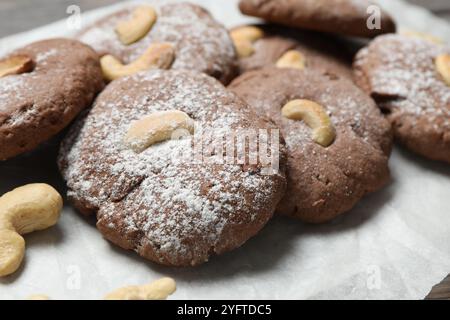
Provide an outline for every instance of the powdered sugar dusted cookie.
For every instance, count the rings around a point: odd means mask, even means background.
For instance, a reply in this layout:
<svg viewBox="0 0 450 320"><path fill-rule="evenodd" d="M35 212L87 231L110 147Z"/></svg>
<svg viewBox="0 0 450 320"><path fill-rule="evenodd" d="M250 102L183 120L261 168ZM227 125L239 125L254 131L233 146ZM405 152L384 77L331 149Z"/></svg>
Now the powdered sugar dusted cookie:
<svg viewBox="0 0 450 320"><path fill-rule="evenodd" d="M0 59L0 159L4 160L34 149L41 143L47 140L66 127L81 110L91 105L95 96L103 87L103 80L97 54L89 47L75 40L63 39L53 39L33 43L23 48L19 49Z"/></svg>
<svg viewBox="0 0 450 320"><path fill-rule="evenodd" d="M308 222L318 223L327 221L352 208L366 193L378 190L389 180L388 158L390 153L392 138L389 124L384 118L373 101L350 81L321 75L314 72L291 69L267 68L246 73L233 81L229 88L249 103L258 113L263 114L276 123L285 138L288 150L288 185L286 194L277 209L278 213L299 218Z"/></svg>
<svg viewBox="0 0 450 320"><path fill-rule="evenodd" d="M314 32L302 31L275 25L254 25L250 26L240 26L231 30L230 33L239 53L239 64L241 73L248 71L270 66L287 67L302 69L313 69L320 73L331 73L349 78L352 77L351 65L352 59L351 54L346 52L347 50L343 43L331 36ZM251 46L250 51L245 51L242 46ZM248 41L244 41L247 37Z"/></svg>
<svg viewBox="0 0 450 320"><path fill-rule="evenodd" d="M274 0L241 0L239 5L241 12L245 14L262 18L268 21L290 26L345 35L365 37L372 37L386 33L395 32L396 27L394 22L390 16L378 6L369 8L375 4L372 1L364 0L288 0L284 1ZM380 20L371 20L375 18Z"/></svg>
<svg viewBox="0 0 450 320"><path fill-rule="evenodd" d="M377 38L357 54L354 64L355 82L375 99L389 121L392 123L397 140L413 151L431 159L450 162L450 48L423 39L401 35L386 35Z"/></svg>
<svg viewBox="0 0 450 320"><path fill-rule="evenodd" d="M256 133L270 129L274 125L256 116L240 98L228 91L216 80L206 75L186 70L168 71L155 70L114 81L104 90L87 116L75 125L61 147L59 166L68 186L68 196L78 209L87 214L97 214L98 228L106 238L123 248L134 250L144 257L161 264L179 266L196 265L207 261L210 255L219 254L238 247L260 230L272 215L285 190L285 149L281 142L275 151L279 150L279 172L264 172L266 160L238 162L235 158L235 149L221 149L224 139L242 136L242 131ZM276 145L280 138L275 136L269 140ZM236 142L236 150L242 150L243 143ZM249 146L243 154L248 158L251 153ZM175 136L183 139L169 139Z"/></svg>
<svg viewBox="0 0 450 320"><path fill-rule="evenodd" d="M121 10L104 18L82 31L77 38L90 45L102 56L106 54L112 55L124 64L129 64L141 57L152 44L159 43L168 43L174 47L175 55L171 69L182 69L195 70L209 74L224 83L228 83L236 73L236 57L232 42L225 28L211 17L206 10L193 4L185 3L172 3L166 4L162 1L155 1Z"/></svg>

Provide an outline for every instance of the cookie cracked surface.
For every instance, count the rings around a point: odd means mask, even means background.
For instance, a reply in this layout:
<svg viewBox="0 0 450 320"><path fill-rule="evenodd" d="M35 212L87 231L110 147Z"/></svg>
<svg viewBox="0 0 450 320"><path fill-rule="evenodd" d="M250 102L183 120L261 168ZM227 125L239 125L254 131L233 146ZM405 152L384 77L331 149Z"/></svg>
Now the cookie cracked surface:
<svg viewBox="0 0 450 320"><path fill-rule="evenodd" d="M7 159L34 149L43 142L49 139L68 125L82 109L90 106L95 96L104 86L97 54L89 47L75 40L63 39L54 39L36 42L15 51L11 53L2 60L17 57L28 57L32 63L32 67L7 75L0 77L0 159Z"/></svg>
<svg viewBox="0 0 450 320"><path fill-rule="evenodd" d="M436 60L441 54L450 54L450 48L421 39L402 35L386 35L377 38L357 54L354 64L354 75L355 81L364 91L375 99L387 118L392 124L396 139L411 150L430 159L443 161L450 164L450 87L437 69Z"/></svg>
<svg viewBox="0 0 450 320"><path fill-rule="evenodd" d="M201 71L218 79L226 85L234 77L237 70L236 61L236 54L231 40L226 29L219 23L203 8L189 3L165 3L156 1L145 3L155 9L157 18L150 31L134 43L126 44L122 43L116 31L116 27L119 23L133 19L134 11L138 6L131 6L103 18L80 32L77 39L90 45L102 56L108 54L117 58L124 64L128 64L140 57L151 44L158 43L165 43L172 44L175 49L175 59L171 68Z"/></svg>
<svg viewBox="0 0 450 320"><path fill-rule="evenodd" d="M373 101L351 82L347 80L327 77L313 72L285 69L268 68L246 73L233 81L229 88L248 102L250 106L276 123L285 138L288 151L288 165L287 170L288 184L286 194L277 209L278 213L299 218L305 221L315 223L325 222L351 209L365 194L379 189L386 184L389 178L388 160L392 142L391 128ZM335 139L331 145L325 147L313 141L310 127L303 121L292 120L283 116L281 110L286 103L296 99L306 99L320 105L328 115L336 133Z"/></svg>
<svg viewBox="0 0 450 320"><path fill-rule="evenodd" d="M243 165L204 161L197 163L191 160L175 161L180 154L187 154L192 150L193 136L187 136L180 140L168 140L154 144L138 154L123 144L123 139L132 124L151 113L175 109L185 113L203 128L213 128L216 134L230 134L235 129L255 129L274 128L273 124L257 116L239 97L228 91L216 80L204 74L184 70L172 71L155 70L116 80L109 85L98 98L91 111L74 125L61 147L59 165L68 186L68 197L83 214L97 214L97 227L106 238L125 249L135 250L139 255L161 264L179 266L197 265L207 261L210 255L218 254L238 247L260 230L272 215L285 190L285 149L282 142L280 149L280 172L272 175L261 175L261 165ZM211 145L207 134L203 146Z"/></svg>

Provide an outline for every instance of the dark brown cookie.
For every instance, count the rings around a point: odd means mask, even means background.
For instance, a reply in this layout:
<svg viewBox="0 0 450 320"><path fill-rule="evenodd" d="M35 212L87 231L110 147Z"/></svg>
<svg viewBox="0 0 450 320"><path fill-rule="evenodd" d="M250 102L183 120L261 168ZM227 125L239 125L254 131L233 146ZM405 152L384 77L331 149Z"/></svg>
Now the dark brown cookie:
<svg viewBox="0 0 450 320"><path fill-rule="evenodd" d="M440 55L447 55L450 60L450 49L444 46L423 39L400 35L385 35L377 38L357 54L354 64L355 81L360 87L374 98L392 124L396 139L410 149L415 152L431 159L444 161L450 163L450 83L446 83L445 79L437 67L437 60ZM447 75L450 74L450 63L447 59Z"/></svg>
<svg viewBox="0 0 450 320"><path fill-rule="evenodd" d="M277 209L278 213L299 218L307 222L318 223L327 221L350 209L367 193L381 188L389 179L388 160L391 148L392 136L389 124L383 117L374 102L350 81L322 75L313 72L290 69L268 68L249 72L234 80L229 88L249 103L257 112L266 116L277 124L285 138L288 150L288 183L287 192ZM281 113L287 103L297 99L305 99L319 104L330 120L335 132L335 140L326 148L312 140L313 131L302 121L288 119Z"/></svg>
<svg viewBox="0 0 450 320"><path fill-rule="evenodd" d="M284 1L274 0L241 0L239 5L241 12L245 14L262 18L267 21L295 27L340 34L345 35L365 37L374 37L381 34L395 32L396 28L393 19L384 11L380 9L380 28L369 29L367 25L367 21L371 15L367 11L369 6L373 5L372 1L362 0L288 0Z"/></svg>
<svg viewBox="0 0 450 320"><path fill-rule="evenodd" d="M167 71L155 70L120 79L111 83L98 98L89 114L74 126L61 147L59 166L68 186L68 196L78 209L86 214L95 213L98 219L97 227L107 239L124 248L134 250L141 256L164 265L184 266L200 264L208 260L209 256L237 248L261 229L272 215L285 190L285 145L280 144L280 171L270 175L263 175L261 162L247 165L220 161L224 150L211 152L211 157L177 160L179 155L192 153L193 144L199 146L192 136L179 140L169 140L152 145L141 153L137 153L123 144L126 133L142 117L166 110L177 109L189 115L203 131L196 131L195 135L201 135L203 140L198 150L203 150L212 144L206 132L212 132L220 137L234 133L238 130L253 130L274 128L272 124L255 115L241 99L227 90L216 80L204 74L185 70Z"/></svg>
<svg viewBox="0 0 450 320"><path fill-rule="evenodd" d="M260 69L264 67L275 66L277 62L288 52L293 50L297 51L303 56L305 68L310 69L314 69L321 73L331 73L349 78L352 77L351 65L352 57L344 44L334 37L321 33L305 31L301 31L285 27L274 25L256 25L252 26L261 30L262 38L256 40L252 43L253 51L246 56L239 59L240 73L253 70ZM248 28L240 26L231 30L231 34L244 28Z"/></svg>
<svg viewBox="0 0 450 320"><path fill-rule="evenodd" d="M218 79L226 85L235 75L237 70L236 56L233 44L226 29L219 23L203 8L193 4L185 3L175 3L167 4L150 2L151 7L155 9L157 18L155 23L144 37L131 44L125 44L120 41L116 29L117 25L122 22L131 20L136 6L116 12L100 20L80 33L78 39L90 45L101 55L110 54L121 60L125 65L139 58L153 43L169 43L175 47L175 59L171 69L181 69L194 70L208 74Z"/></svg>
<svg viewBox="0 0 450 320"><path fill-rule="evenodd" d="M95 96L103 87L102 75L97 54L89 47L75 40L63 39L53 39L34 43L13 52L1 59L0 64L4 66L20 63L20 59L25 59L23 67L12 71L0 78L0 159L7 159L34 149L41 143L47 140L66 127L81 110L91 105Z"/></svg>

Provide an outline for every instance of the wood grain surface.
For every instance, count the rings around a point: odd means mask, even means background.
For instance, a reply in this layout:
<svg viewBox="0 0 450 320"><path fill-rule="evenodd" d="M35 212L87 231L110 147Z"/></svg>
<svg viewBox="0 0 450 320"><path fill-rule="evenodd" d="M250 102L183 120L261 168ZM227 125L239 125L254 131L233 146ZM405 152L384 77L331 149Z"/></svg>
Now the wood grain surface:
<svg viewBox="0 0 450 320"><path fill-rule="evenodd" d="M50 23L67 17L66 8L70 5L78 5L84 11L119 2L121 0L25 0L0 0L0 37L10 35ZM407 0L412 3L426 7L435 14L450 21L450 0ZM450 275L439 284L433 287L426 299L443 299L450 300Z"/></svg>

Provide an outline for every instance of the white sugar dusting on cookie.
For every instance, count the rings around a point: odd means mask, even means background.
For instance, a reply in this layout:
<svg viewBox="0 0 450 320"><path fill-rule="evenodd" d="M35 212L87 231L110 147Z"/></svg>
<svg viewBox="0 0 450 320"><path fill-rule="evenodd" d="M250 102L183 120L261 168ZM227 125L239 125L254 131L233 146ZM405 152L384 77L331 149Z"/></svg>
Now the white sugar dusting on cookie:
<svg viewBox="0 0 450 320"><path fill-rule="evenodd" d="M175 109L185 112L204 128L213 128L216 133L230 134L233 128L251 125L251 120L235 107L242 102L229 92L208 76L186 71L154 71L137 74L122 82L124 86L118 95L107 89L108 97L100 96L90 116L78 124L79 133L74 128L62 148L60 163L72 197L88 202L91 207L99 209L97 216L111 232L118 232L122 234L141 234L134 250L144 256L151 247L161 263L175 264L184 253L191 264L198 264L216 250L220 252L228 241L237 241L225 233L235 223L245 225L263 225L266 217L261 217L261 213L274 206L274 195L280 187L281 176L265 176L244 171L241 165L180 162L171 161L179 155L192 152L193 137L156 143L139 154L122 146L123 137L132 122L152 112Z"/></svg>
<svg viewBox="0 0 450 320"><path fill-rule="evenodd" d="M440 79L435 67L434 60L439 54L450 52L449 48L433 44L424 40L397 35L388 35L376 39L368 48L377 48L375 53L367 52L367 55L376 54L376 66L369 74L371 91L382 96L398 97L400 99L391 102L395 107L407 113L411 113L425 117L432 123L436 117L444 116L445 126L450 126L450 88ZM368 57L355 62L357 67L363 65Z"/></svg>
<svg viewBox="0 0 450 320"><path fill-rule="evenodd" d="M188 3L172 3L150 2L149 5L153 6L157 12L157 21L148 35L137 42L127 46L121 43L115 31L117 23L131 18L134 6L107 17L81 33L78 39L90 45L98 52L112 54L122 59L124 63L129 63L140 57L149 46L154 43L169 43L175 46L176 56L171 69L189 69L208 73L214 76L221 75L227 79L232 67L235 68L235 53L233 45L226 29L219 24L199 7Z"/></svg>

